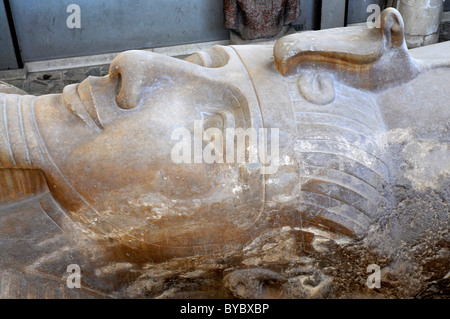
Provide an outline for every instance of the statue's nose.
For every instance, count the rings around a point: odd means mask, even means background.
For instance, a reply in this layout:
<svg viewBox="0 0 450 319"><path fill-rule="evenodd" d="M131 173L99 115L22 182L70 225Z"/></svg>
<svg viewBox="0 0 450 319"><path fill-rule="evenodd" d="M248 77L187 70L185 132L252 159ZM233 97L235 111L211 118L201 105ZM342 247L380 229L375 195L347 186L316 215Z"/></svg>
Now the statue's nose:
<svg viewBox="0 0 450 319"><path fill-rule="evenodd" d="M155 54L147 51L128 51L118 55L112 62L110 66L109 75L111 79L117 82L116 87L116 102L119 107L123 109L132 109L138 106L142 98L142 94L146 87L150 85L148 80L152 77L158 77L158 68L153 67L156 63L155 58Z"/></svg>

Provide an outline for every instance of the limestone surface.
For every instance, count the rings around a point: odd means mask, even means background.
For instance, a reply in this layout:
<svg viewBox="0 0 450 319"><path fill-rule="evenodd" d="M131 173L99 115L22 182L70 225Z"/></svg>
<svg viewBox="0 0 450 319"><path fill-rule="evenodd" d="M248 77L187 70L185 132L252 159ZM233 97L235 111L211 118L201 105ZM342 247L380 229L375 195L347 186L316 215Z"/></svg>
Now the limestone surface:
<svg viewBox="0 0 450 319"><path fill-rule="evenodd" d="M383 11L379 30L362 27L316 31L286 36L274 45L216 46L181 60L146 51L127 51L115 57L106 76L90 76L80 84L68 84L62 94L33 96L0 84L0 232L0 296L6 298L433 298L448 298L450 274L450 146L450 80L450 49L449 42L408 51L404 38L403 19L395 8ZM74 265L82 271L81 288L68 287ZM250 160L258 147L262 155ZM228 129L237 134L219 135ZM243 145L241 162L238 145Z"/></svg>

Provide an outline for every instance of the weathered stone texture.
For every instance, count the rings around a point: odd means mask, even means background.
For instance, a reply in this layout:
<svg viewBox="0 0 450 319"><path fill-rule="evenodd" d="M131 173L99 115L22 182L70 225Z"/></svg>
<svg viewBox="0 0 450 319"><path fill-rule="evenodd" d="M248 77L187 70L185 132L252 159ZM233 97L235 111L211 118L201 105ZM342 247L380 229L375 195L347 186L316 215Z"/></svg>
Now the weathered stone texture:
<svg viewBox="0 0 450 319"><path fill-rule="evenodd" d="M111 64L108 75L99 78L103 70L94 68L79 76L91 75L80 83L65 86L62 94L33 96L0 84L0 138L0 297L21 298L96 297L185 298L448 298L450 239L450 155L449 142L450 42L407 51L402 20L397 10L390 8L381 13L381 29L369 29L364 26L307 32L284 37L273 45L216 46L181 60L146 51L130 51L119 54ZM194 130L200 128L199 145L215 142L205 133L209 130L277 128L279 137L279 157L274 159L276 169L268 174L269 164L260 159L253 163L228 160L220 148L218 162L176 162L173 158L175 129ZM78 264L82 271L82 291L66 291L64 277L68 264ZM368 288L368 266L376 264L381 269L381 288ZM245 143L244 153L252 149ZM276 140L272 133L266 138Z"/></svg>
<svg viewBox="0 0 450 319"><path fill-rule="evenodd" d="M398 7L399 10L402 15L405 22L405 37L409 48L412 48L437 43L439 36L439 28L442 16L444 4L444 0L400 0Z"/></svg>

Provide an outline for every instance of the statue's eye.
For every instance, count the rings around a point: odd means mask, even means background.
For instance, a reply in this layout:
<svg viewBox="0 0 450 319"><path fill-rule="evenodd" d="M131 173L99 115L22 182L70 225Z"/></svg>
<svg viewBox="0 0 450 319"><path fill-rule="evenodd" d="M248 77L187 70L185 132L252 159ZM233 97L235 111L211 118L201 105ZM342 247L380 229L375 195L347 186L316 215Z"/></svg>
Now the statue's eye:
<svg viewBox="0 0 450 319"><path fill-rule="evenodd" d="M201 113L202 117L203 130L205 131L210 128L216 128L221 130L224 131L224 121L222 115L218 113L209 113L203 112Z"/></svg>
<svg viewBox="0 0 450 319"><path fill-rule="evenodd" d="M218 68L226 66L229 62L230 58L229 53L223 47L217 46L213 47L204 51L195 52L184 60L204 67L211 68Z"/></svg>

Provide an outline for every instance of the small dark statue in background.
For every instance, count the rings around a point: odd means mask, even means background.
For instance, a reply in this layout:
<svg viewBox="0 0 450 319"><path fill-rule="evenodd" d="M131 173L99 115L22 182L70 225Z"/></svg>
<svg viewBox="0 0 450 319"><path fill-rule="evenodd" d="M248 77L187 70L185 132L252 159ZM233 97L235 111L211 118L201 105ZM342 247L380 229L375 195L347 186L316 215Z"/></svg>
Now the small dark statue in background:
<svg viewBox="0 0 450 319"><path fill-rule="evenodd" d="M245 40L250 40L268 38L274 37L281 33L284 27L295 21L300 16L300 0L224 0L225 27L238 33Z"/></svg>

